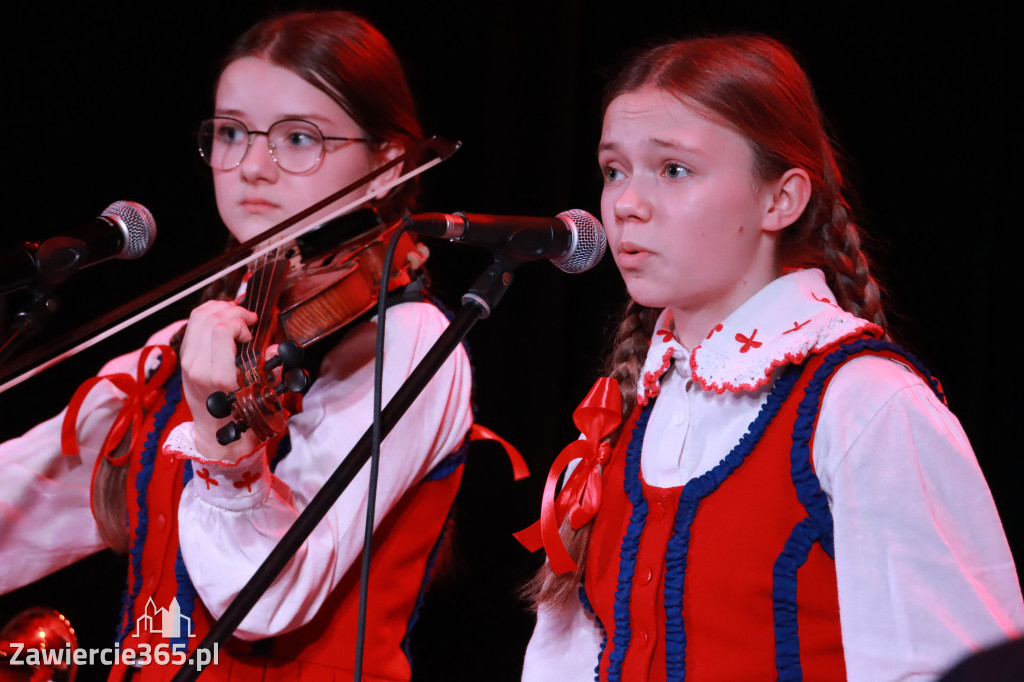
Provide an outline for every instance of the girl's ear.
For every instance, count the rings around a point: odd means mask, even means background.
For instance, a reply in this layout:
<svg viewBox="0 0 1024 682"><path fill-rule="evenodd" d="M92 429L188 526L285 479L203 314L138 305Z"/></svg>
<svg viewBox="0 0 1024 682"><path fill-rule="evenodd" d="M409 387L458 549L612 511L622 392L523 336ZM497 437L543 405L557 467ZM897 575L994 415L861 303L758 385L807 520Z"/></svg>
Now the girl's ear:
<svg viewBox="0 0 1024 682"><path fill-rule="evenodd" d="M402 163L387 171L370 182L368 189L368 194L374 194L382 188L397 179L402 174ZM384 147L375 151L379 166L397 158L403 154L405 150L400 144L390 143L385 143Z"/></svg>
<svg viewBox="0 0 1024 682"><path fill-rule="evenodd" d="M762 225L763 230L771 232L782 230L792 224L801 216L809 201L811 193L811 184L809 176L806 171L800 168L791 168L776 180L768 184L765 188L765 197L767 204Z"/></svg>

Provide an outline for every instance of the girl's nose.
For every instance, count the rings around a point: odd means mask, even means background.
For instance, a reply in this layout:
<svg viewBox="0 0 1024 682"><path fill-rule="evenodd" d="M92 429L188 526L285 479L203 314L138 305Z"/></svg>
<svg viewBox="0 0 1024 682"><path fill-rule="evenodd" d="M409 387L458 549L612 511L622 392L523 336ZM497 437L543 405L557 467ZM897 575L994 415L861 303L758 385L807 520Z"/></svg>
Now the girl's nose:
<svg viewBox="0 0 1024 682"><path fill-rule="evenodd" d="M270 150L269 141L265 135L256 135L239 167L243 179L247 182L256 182L261 181L272 182L276 181L279 170Z"/></svg>
<svg viewBox="0 0 1024 682"><path fill-rule="evenodd" d="M651 204L643 190L642 183L635 177L620 186L620 192L615 198L613 206L615 218L620 221L633 220L645 222L651 218Z"/></svg>

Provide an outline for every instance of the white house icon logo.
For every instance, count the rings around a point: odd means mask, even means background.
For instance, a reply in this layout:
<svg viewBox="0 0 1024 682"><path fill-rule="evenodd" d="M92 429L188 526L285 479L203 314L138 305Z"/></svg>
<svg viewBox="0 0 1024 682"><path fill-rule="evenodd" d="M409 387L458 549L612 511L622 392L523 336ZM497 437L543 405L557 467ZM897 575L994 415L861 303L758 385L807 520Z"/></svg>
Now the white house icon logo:
<svg viewBox="0 0 1024 682"><path fill-rule="evenodd" d="M180 638L183 634L190 638L195 636L192 630L192 622L190 618L181 614L179 605L176 598L172 599L169 608L157 608L151 597L147 603L143 615L137 618L137 623L134 636L139 637L141 632L149 632L155 634L159 634L168 639Z"/></svg>

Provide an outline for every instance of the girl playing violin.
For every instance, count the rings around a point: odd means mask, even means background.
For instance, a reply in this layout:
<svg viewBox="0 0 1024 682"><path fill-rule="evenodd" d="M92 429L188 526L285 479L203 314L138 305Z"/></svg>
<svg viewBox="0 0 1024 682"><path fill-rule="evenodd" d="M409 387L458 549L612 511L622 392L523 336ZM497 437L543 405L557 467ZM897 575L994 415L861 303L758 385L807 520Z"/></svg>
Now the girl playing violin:
<svg viewBox="0 0 1024 682"><path fill-rule="evenodd" d="M1024 630L1024 610L1014 565L988 488L959 423L946 407L940 385L912 356L887 342L880 291L860 246L860 231L844 198L844 184L810 84L788 49L762 36L732 36L678 42L649 50L636 57L608 88L598 157L604 180L602 212L613 257L631 295L607 372L574 416L586 439L562 459L579 459L556 503L547 502L541 525L522 536L529 547L546 546L549 561L530 588L540 610L525 662L525 680L615 680L808 679L894 680L932 678L968 651ZM568 551L557 535L562 523Z"/></svg>
<svg viewBox="0 0 1024 682"><path fill-rule="evenodd" d="M121 649L183 651L194 647L370 424L375 320L357 322L335 337L283 436L264 441L248 430L226 447L217 443L215 432L229 420L212 418L206 407L207 395L237 389L236 346L249 340L257 315L229 300L212 300L194 309L182 337L180 323L156 335L144 350L108 362L99 376L118 376L79 392L73 409L0 446L6 481L2 491L0 549L6 566L0 590L8 591L108 546L129 552L129 572L118 637ZM422 138L414 105L398 59L386 39L364 20L345 11L289 14L256 24L235 43L219 76L213 117L199 128L200 152L211 167L218 210L231 235L244 242L406 152ZM367 632L365 679L410 679L410 664L402 648L461 477L460 447L471 424L469 365L461 347L445 364L383 444ZM219 660L202 674L213 678L331 679L353 674L359 570L368 473L365 469L351 484L279 578L247 616ZM407 291L407 300L389 308L383 386L386 403L447 325L440 310ZM410 207L413 189L407 182L373 202L373 211L350 215L355 235L401 217ZM125 666L115 666L111 678L166 679L176 666ZM144 628L163 608L179 616L176 628ZM402 172L397 166L356 192L375 192ZM38 534L28 519L47 518L46 534ZM130 429L117 428L134 414L138 420Z"/></svg>

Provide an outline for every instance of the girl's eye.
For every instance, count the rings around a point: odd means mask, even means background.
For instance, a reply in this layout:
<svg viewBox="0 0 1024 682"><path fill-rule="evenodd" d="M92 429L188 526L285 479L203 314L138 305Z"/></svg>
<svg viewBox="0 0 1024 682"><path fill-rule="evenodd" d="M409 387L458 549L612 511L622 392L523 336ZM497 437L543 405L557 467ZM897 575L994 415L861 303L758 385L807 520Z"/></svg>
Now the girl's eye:
<svg viewBox="0 0 1024 682"><path fill-rule="evenodd" d="M217 126L215 130L215 138L220 142L226 144L235 144L247 138L247 132L240 126L235 124L223 123Z"/></svg>
<svg viewBox="0 0 1024 682"><path fill-rule="evenodd" d="M296 130L288 133L287 137L284 139L289 146L298 148L307 147L314 145L316 140L313 135L306 131Z"/></svg>
<svg viewBox="0 0 1024 682"><path fill-rule="evenodd" d="M316 148L321 144L322 138L317 128L311 123L305 121L288 119L277 122L268 130L270 141L278 149L287 148L301 150Z"/></svg>
<svg viewBox="0 0 1024 682"><path fill-rule="evenodd" d="M672 179L676 179L688 176L691 172L689 170L680 164L676 163L670 163L666 165L664 173L667 178Z"/></svg>
<svg viewBox="0 0 1024 682"><path fill-rule="evenodd" d="M622 172L610 166L602 166L602 174L605 182L614 182L620 180L623 176Z"/></svg>

